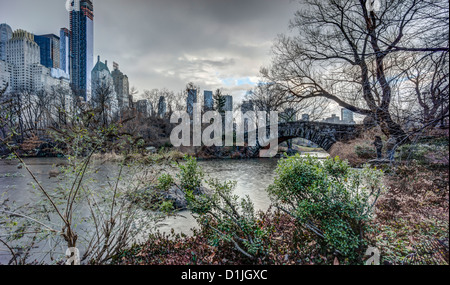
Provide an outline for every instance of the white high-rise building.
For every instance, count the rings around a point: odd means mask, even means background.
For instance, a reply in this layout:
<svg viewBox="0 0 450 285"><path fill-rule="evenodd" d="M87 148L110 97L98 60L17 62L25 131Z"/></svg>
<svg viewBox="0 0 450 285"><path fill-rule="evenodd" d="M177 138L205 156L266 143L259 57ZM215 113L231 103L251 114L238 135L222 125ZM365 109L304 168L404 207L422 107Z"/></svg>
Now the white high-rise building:
<svg viewBox="0 0 450 285"><path fill-rule="evenodd" d="M34 35L23 30L16 30L13 34L11 39L7 43L6 47L7 53L7 62L12 66L11 83L11 87L12 91L19 92L25 91L32 92L37 90L33 90L33 75L32 73L34 64L40 64L40 48L34 41Z"/></svg>
<svg viewBox="0 0 450 285"><path fill-rule="evenodd" d="M34 40L34 35L24 30L17 30L12 34L12 38L6 44L7 55L6 68L1 68L2 74L8 69L10 73L10 79L11 91L19 93L24 92L35 93L41 91L51 91L52 87L58 86L69 89L70 85L69 78L66 74L61 75L62 71L58 69L48 68L40 64L41 56L39 47ZM8 76L2 75L3 79Z"/></svg>
<svg viewBox="0 0 450 285"><path fill-rule="evenodd" d="M107 65L107 60L104 64L100 60L100 56L98 56L98 61L91 73L92 83L91 81L92 91L92 96L87 102L91 102L94 107L99 107L98 104L106 104L109 111L110 118L117 116L119 111L119 105L115 89L114 82L113 78Z"/></svg>

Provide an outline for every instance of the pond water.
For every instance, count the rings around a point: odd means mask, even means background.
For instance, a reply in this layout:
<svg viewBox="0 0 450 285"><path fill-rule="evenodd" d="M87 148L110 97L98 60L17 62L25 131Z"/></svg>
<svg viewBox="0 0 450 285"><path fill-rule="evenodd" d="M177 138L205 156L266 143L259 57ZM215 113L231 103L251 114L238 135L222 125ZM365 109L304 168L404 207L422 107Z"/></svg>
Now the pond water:
<svg viewBox="0 0 450 285"><path fill-rule="evenodd" d="M217 179L222 182L229 181L236 181L235 194L241 197L249 196L253 202L256 210L267 210L270 206L270 200L265 190L273 181L278 161L278 159L254 159L250 160L215 160L199 161L199 164L202 168L207 178ZM34 182L33 179L24 168L19 169L17 162L4 160L0 160L0 201L7 199L20 205L28 204L32 205L40 199L33 187ZM24 161L45 189L53 189L61 183L60 179L56 178L50 178L49 173L57 164L65 162L63 160L51 158L31 158ZM195 220L187 210L179 213L180 216L167 218L161 225L159 229L163 232L169 232L173 229L177 233L191 234L191 228L195 228L197 224ZM112 163L106 163L99 168L98 177L99 188L102 187L102 183L106 183L102 177L112 176L118 172L118 166ZM5 257L5 249L0 243L0 263L6 264L10 257ZM322 158L329 156L325 153L308 153ZM2 233L0 220L0 239Z"/></svg>

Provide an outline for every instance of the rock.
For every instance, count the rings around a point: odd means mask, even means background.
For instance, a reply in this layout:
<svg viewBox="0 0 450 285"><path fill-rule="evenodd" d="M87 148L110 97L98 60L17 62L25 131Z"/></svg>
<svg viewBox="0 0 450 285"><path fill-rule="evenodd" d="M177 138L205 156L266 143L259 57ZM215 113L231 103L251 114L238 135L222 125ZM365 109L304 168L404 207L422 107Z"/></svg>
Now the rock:
<svg viewBox="0 0 450 285"><path fill-rule="evenodd" d="M49 179L54 178L56 178L61 174L59 170L57 169L55 170L50 170L48 174L49 174Z"/></svg>
<svg viewBox="0 0 450 285"><path fill-rule="evenodd" d="M294 156L299 153L298 151L291 148L292 149L288 149L287 154L289 156Z"/></svg>
<svg viewBox="0 0 450 285"><path fill-rule="evenodd" d="M187 201L184 194L178 187L174 186L172 186L167 192L163 194L163 198L172 202L175 209L180 210L186 210L188 205L187 206Z"/></svg>
<svg viewBox="0 0 450 285"><path fill-rule="evenodd" d="M171 201L175 210L180 211L187 210L188 204L184 193L181 189L176 186L173 186L166 191L162 191L154 187L151 187L139 190L135 192L129 196L130 200L134 203L140 204L142 208L149 210L157 210L158 205L164 201ZM199 195L211 193L209 189L202 187L193 194Z"/></svg>
<svg viewBox="0 0 450 285"><path fill-rule="evenodd" d="M188 206L187 200L186 200L184 192L176 186L172 186L168 191L162 194L163 198L167 200L172 202L175 209L178 210L186 210ZM197 195L201 195L210 194L210 190L206 188L202 187L200 187L200 189L193 194Z"/></svg>
<svg viewBox="0 0 450 285"><path fill-rule="evenodd" d="M156 148L154 147L149 146L151 147L146 147L146 149L145 149L147 153L152 153L152 154L156 153Z"/></svg>

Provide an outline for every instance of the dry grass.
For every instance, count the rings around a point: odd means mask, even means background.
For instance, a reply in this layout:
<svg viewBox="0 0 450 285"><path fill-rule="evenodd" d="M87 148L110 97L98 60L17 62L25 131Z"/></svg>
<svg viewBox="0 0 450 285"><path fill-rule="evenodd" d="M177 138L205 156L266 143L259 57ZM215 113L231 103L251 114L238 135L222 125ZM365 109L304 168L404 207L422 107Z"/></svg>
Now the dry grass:
<svg viewBox="0 0 450 285"><path fill-rule="evenodd" d="M102 154L94 154L92 157L93 160L98 162L99 161L103 163L106 162L123 162L124 160L131 161L152 162L163 161L161 160L170 161L175 161L180 160L186 155L181 152L176 150L164 152L149 154L133 154L125 156L121 154L116 154L115 152L111 152Z"/></svg>
<svg viewBox="0 0 450 285"><path fill-rule="evenodd" d="M361 135L361 137L351 141L345 142L338 142L333 145L329 152L331 158L339 157L344 160L348 160L350 164L355 167L359 167L367 162L367 159L359 158L355 151L356 146L361 146L363 145L372 146L376 136L384 137L383 136L381 131L379 127L369 130L368 130Z"/></svg>
<svg viewBox="0 0 450 285"><path fill-rule="evenodd" d="M423 264L448 264L449 189L448 179L449 175L448 170L432 170L416 165L410 166L402 166L397 169L395 174L387 175L385 181L388 191L382 195L378 201L375 209L376 217L373 223L374 230L369 238L374 245L382 251L382 258L386 264L401 264L408 263L408 256L419 254L420 259L427 256L416 250L423 245L440 243L448 245L441 248L444 258L433 263L422 259ZM433 253L435 249L429 248Z"/></svg>

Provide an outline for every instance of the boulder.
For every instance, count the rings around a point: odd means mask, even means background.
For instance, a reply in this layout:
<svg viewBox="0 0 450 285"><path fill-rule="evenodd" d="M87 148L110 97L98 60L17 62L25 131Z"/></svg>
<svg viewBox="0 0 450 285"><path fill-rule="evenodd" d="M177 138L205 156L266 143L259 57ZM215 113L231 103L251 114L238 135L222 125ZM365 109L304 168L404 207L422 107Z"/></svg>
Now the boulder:
<svg viewBox="0 0 450 285"><path fill-rule="evenodd" d="M162 193L162 196L164 199L172 202L175 209L178 210L185 210L188 208L188 204L184 193L181 189L176 186L172 186L167 192ZM200 187L197 191L193 193L196 195L206 195L211 193L210 190L204 187Z"/></svg>

